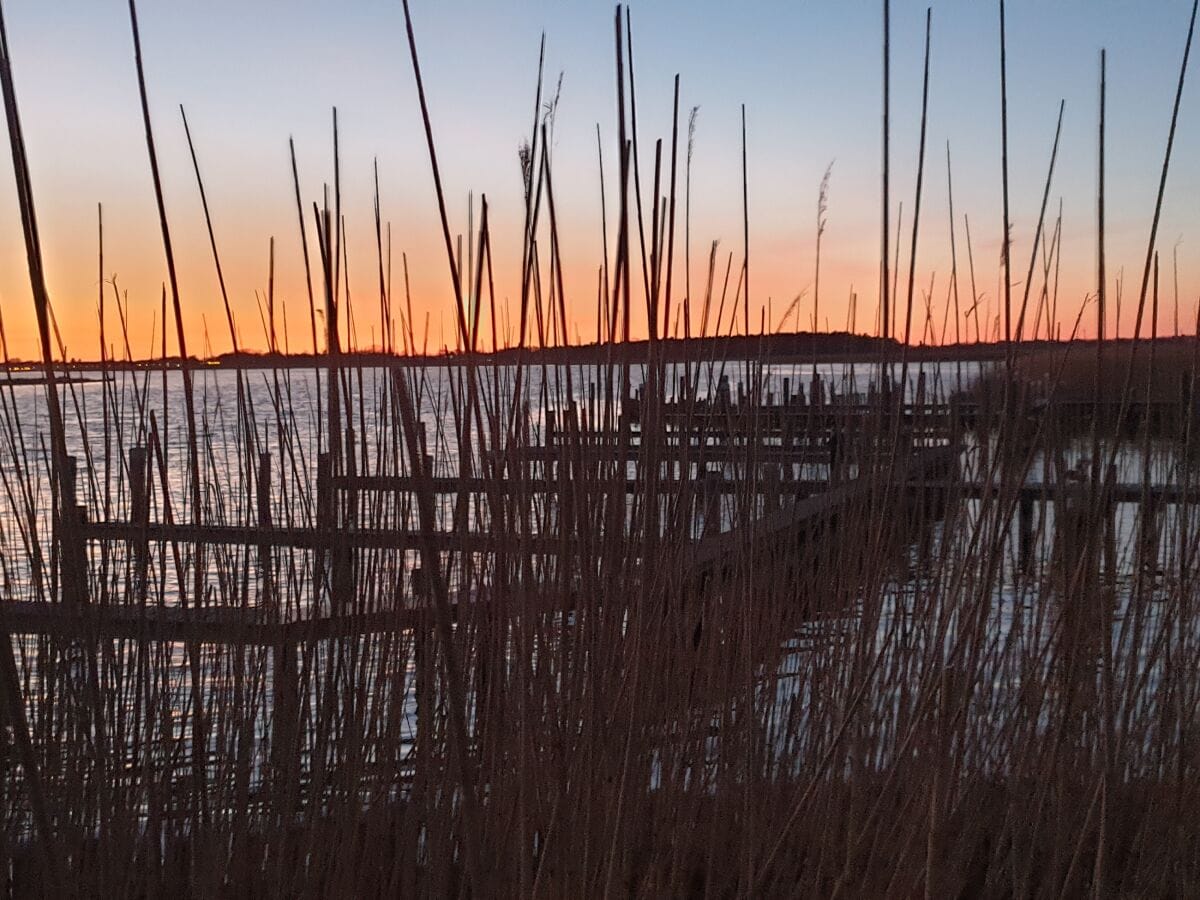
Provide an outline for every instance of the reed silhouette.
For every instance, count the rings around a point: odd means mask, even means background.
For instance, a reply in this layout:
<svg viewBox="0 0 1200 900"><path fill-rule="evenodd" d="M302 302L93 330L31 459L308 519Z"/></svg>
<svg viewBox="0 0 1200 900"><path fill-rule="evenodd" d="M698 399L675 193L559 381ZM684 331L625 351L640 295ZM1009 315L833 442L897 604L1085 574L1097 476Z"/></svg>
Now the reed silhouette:
<svg viewBox="0 0 1200 900"><path fill-rule="evenodd" d="M333 190L311 203L290 146L312 351L290 362L276 329L273 238L262 324L271 355L263 367L240 366L237 323L220 279L235 357L223 368L166 364L172 323L178 361L189 357L133 3L131 33L168 279L160 304L161 366L136 368L128 341L129 301L105 275L102 211L98 211L100 356L93 383L69 377L56 340L2 11L0 75L42 354L40 384L0 370L0 871L13 895L680 895L931 896L1184 895L1200 880L1200 839L1191 817L1200 792L1196 493L1196 337L1158 344L1157 229L1196 16L1193 5L1131 342L1028 355L1021 338L1052 338L1061 223L1045 226L1057 135L1019 310L1005 290L1003 355L995 366L924 362L907 344L936 327L915 288L926 131L925 101L905 292L890 254L890 8L885 0L880 334L902 315L904 342L868 341L856 362L834 366L750 320L750 195L743 110L743 248L722 265L715 242L692 297L690 216L696 109L689 116L679 204L679 79L667 147L656 141L650 196L642 197L631 21L616 10L616 219L605 205L595 313L600 344L572 357L551 148L555 103L543 103L543 42L531 128L519 155L525 186L516 339L503 356L482 354L511 325L498 313L487 196L464 236L451 229L413 23L404 0L407 38L436 193L461 355L431 364L409 297L392 296L390 233L375 195L380 354L360 355L340 330L357 315L348 285L335 112ZM981 338L969 224L964 215L971 293L961 310L954 248L954 340ZM217 274L222 266L198 158L181 108ZM646 303L648 341L630 342L631 307ZM105 350L114 314L124 343L124 366ZM1066 404L1082 404L1097 424L1074 428ZM824 228L829 173L819 188L817 242ZM925 98L934 23L926 15ZM1104 200L1097 224L1103 286Z"/></svg>

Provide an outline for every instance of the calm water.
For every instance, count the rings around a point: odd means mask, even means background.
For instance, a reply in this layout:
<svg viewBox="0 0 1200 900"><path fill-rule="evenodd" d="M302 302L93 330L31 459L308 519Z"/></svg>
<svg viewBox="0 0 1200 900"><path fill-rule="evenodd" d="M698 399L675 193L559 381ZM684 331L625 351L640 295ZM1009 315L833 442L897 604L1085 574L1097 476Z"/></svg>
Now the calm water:
<svg viewBox="0 0 1200 900"><path fill-rule="evenodd" d="M275 525L312 526L317 455L328 446L325 373L294 369L282 371L203 370L195 372L196 414L200 441L202 517L208 523L251 524L256 521L253 464L264 451L272 456L272 517ZM94 520L128 518L127 451L157 432L162 446L162 467L155 461L151 519L162 520L169 506L176 521L192 521L183 379L179 372L122 372L111 381L75 384L62 388L69 452L79 458L78 497ZM38 552L44 569L50 570L51 507L45 387L0 385L0 556L4 602L46 597L33 573ZM1053 504L1038 504L1035 514L1035 562L1031 575L1016 564L1016 516L1012 522L988 620L990 639L1032 658L1048 636L1042 582L1051 559L1056 522ZM1179 566L1174 537L1185 524L1196 534L1195 510L1168 508L1162 516L1156 562L1147 567L1137 545L1142 513L1137 504L1119 504L1114 519L1118 592L1116 654L1140 658L1159 634L1152 616L1135 631L1125 625L1134 583L1167 596ZM395 410L385 369L346 371L343 416L352 420L359 472L395 473L400 470ZM463 370L445 367L409 371L420 394L420 411L437 474L457 475ZM914 550L886 590L876 649L883 654L896 654L897 633L905 634L906 648L936 639L937 630L917 612L940 587ZM594 366L549 371L526 369L521 390L526 425L535 436L545 427L545 411L565 408L573 399L593 417L603 406L607 383ZM853 618L837 623L821 623L790 645L771 681L778 696L771 715L778 722L788 721L794 703L805 703L804 673L814 647L855 629ZM246 548L208 556L208 583L217 596L240 596L251 604L259 601L256 549ZM1139 447L1123 447L1116 457L1119 481L1173 483L1182 479L1185 465L1170 446L1153 444L1147 457ZM928 396L941 397L976 380L985 367L975 363L913 366L906 392L913 397L919 372L924 372ZM967 501L956 534L946 535L935 525L935 554L971 566L967 540L985 521L982 502ZM825 386L840 395L867 393L875 372L870 365L822 364L814 368ZM297 604L312 600L311 559L295 551L280 551L279 574ZM181 646L164 647L173 675L161 686L168 707L185 710L191 685ZM693 368L698 395L710 395L724 376L734 397L747 372L745 362ZM764 390L782 398L785 378L791 393L810 388L814 366L766 366ZM178 572L164 548L154 559L152 596L169 605L179 596ZM512 368L489 368L480 373L484 408L514 393L517 375ZM416 728L412 662L403 662L402 745L410 749ZM31 721L40 722L35 641L19 640L22 665L29 673ZM968 437L962 460L967 477L979 481L984 442L994 456L994 436ZM980 697L981 711L1005 702L1019 686L997 671ZM113 596L122 596L127 570L118 552L103 562ZM271 678L263 680L253 715L260 735L268 728ZM1084 468L1092 447L1080 440L1062 449L1067 468ZM1029 484L1051 479L1051 460L1036 454L1026 478ZM388 521L398 526L414 524L409 510ZM452 497L438 510L445 528L449 525ZM630 371L632 390L642 382L641 369ZM673 385L686 371L676 366L668 375ZM220 658L209 655L204 665L220 666ZM180 724L177 740L191 740ZM397 559L402 571L412 560Z"/></svg>

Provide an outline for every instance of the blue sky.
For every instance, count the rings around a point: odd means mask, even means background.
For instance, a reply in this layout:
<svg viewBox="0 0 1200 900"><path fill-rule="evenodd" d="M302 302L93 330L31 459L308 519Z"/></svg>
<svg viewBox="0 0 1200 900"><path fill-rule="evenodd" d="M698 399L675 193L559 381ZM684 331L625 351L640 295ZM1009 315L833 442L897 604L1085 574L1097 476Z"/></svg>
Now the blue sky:
<svg viewBox="0 0 1200 900"><path fill-rule="evenodd" d="M367 308L375 308L371 162L379 160L384 215L393 223L393 250L408 252L416 305L431 312L431 345L451 335L450 297L400 2L144 2L139 8L146 67L172 225L176 233L190 334L206 319L213 350L229 348L178 107L188 108L244 344L263 344L253 292L266 289L267 240L277 240L277 283L297 345L308 325L286 140L295 136L306 202L320 198L322 183L333 179L329 108L338 106L352 286ZM672 78L681 74L681 117L700 106L692 181L692 281L701 281L711 239L741 260L740 105L747 105L754 306L771 300L775 316L812 281L817 193L822 174L833 163L822 259L821 318L840 329L851 284L859 294L858 330L868 329L877 298L881 4L822 1L744 4L660 1L632 3L643 180L650 181L655 138L670 139ZM616 206L613 6L589 2L412 2L412 10L454 229L466 231L467 191L488 193L503 295L515 298L521 194L516 148L529 129L539 38L547 33L547 83L563 79L553 155L568 293L581 338L590 341L600 236L595 127L601 125L611 209ZM1010 150L1014 280L1024 279L1060 98L1067 103L1051 206L1065 209L1060 317L1067 332L1085 294L1094 289L1098 49L1107 46L1109 65L1108 195L1111 274L1126 270L1125 328L1131 321L1191 4L1183 2L1012 2L1008 3ZM96 203L106 207L106 273L129 292L136 355L145 355L164 272L141 125L126 4L113 0L8 1L5 12L55 305L72 355L95 356ZM1001 230L997 5L960 0L934 4L927 166L916 282L925 289L933 277L935 318L940 318L950 271L944 146L951 143L961 268L966 266L961 215L970 215L979 291L995 301ZM1200 183L1200 85L1186 88L1159 243L1167 269L1178 240L1182 305L1191 311L1200 287L1200 232L1194 211ZM893 2L893 200L911 222L919 114L925 5ZM0 302L13 353L30 354L32 317L10 167L0 174Z"/></svg>

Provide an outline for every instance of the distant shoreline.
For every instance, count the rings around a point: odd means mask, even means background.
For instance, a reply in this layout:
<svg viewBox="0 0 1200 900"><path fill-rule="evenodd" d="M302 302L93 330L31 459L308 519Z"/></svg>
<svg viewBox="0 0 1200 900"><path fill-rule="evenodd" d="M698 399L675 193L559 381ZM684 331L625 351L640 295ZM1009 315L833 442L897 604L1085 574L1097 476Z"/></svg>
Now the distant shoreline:
<svg viewBox="0 0 1200 900"><path fill-rule="evenodd" d="M255 369L327 368L332 364L357 367L436 367L465 365L470 362L482 365L569 365L644 364L650 360L651 343L646 340L615 344L593 344L547 348L508 348L495 352L410 355L372 351L344 352L334 357L324 354L300 353L228 353L205 358L179 356L139 360L75 360L54 363L53 370L62 373L108 370ZM825 334L787 334L766 336L677 339L658 341L657 351L667 363L696 362L725 359L758 359L775 364L839 363L869 363L906 358L911 362L984 362L1005 359L1008 344L1000 343L969 343L935 346L907 346L896 341L841 333ZM1011 345L1017 356L1057 349L1095 347L1095 340L1027 341ZM22 383L44 383L45 365L40 362L13 360L0 366L8 374L31 373ZM1197 337L1157 337L1157 346L1193 343ZM1108 340L1105 346L1118 347L1132 345L1132 339ZM1139 339L1139 344L1150 344L1149 339Z"/></svg>

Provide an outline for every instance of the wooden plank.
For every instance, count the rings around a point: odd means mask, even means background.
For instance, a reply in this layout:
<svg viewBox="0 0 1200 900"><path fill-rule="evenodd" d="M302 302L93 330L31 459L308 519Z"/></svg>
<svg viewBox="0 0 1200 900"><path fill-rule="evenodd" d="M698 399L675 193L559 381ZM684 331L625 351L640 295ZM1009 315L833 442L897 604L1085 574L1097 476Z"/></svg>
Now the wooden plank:
<svg viewBox="0 0 1200 900"><path fill-rule="evenodd" d="M981 499L986 495L993 497L1003 496L1020 499L1045 499L1050 502L1063 495L1077 497L1089 491L1089 486L1083 482L1023 484L1017 489L996 484L989 485L979 482L965 482L947 481L942 486L947 492L969 499ZM1115 503L1140 503L1147 499L1155 503L1172 505L1200 502L1200 485L1185 490L1181 485L1152 485L1146 486L1136 483L1116 483L1109 485L1101 485L1100 489Z"/></svg>
<svg viewBox="0 0 1200 900"><path fill-rule="evenodd" d="M97 605L83 606L31 601L0 602L0 630L12 634L42 634L85 639L103 638L275 648L303 641L339 639L413 629L430 614L430 609L419 606L364 613L350 613L282 621L264 608ZM87 524L90 539L125 540L149 536L149 540L188 540L256 546L324 548L338 541L344 546L407 547L416 537L412 532L353 531L334 535L323 529L269 529L233 526L139 525L128 523ZM796 534L821 521L879 485L873 479L861 477L802 500L792 501L750 525L751 535L739 530L712 535L696 543L691 566L696 575L710 570L739 549L747 539L758 542ZM903 467L901 477L918 478L943 467L957 457L958 447L940 447L917 452ZM440 537L463 543L477 542L482 549L494 549L496 539L487 535L455 535L440 532ZM955 485L940 471L936 480L922 482L923 487L938 491ZM560 538L526 538L544 547L543 552L557 552L561 545ZM452 619L457 622L463 602L483 608L485 600L452 601Z"/></svg>
<svg viewBox="0 0 1200 900"><path fill-rule="evenodd" d="M728 464L780 465L793 464L820 464L829 462L830 451L822 447L784 447L779 445L759 444L755 446L713 446L695 445L683 447L669 445L656 450L659 463L682 461ZM569 456L559 447L532 447L518 452L518 457L530 461L557 462L577 458L590 462L599 460L616 461L621 454L616 446L586 445L581 448L571 450ZM647 452L635 443L626 448L624 457L627 462L642 462Z"/></svg>
<svg viewBox="0 0 1200 900"><path fill-rule="evenodd" d="M455 495L463 492L482 495L486 494L557 493L562 489L562 480L538 477L526 478L515 477L498 481L479 476L463 478L451 476L425 479L434 494ZM372 491L383 493L410 493L418 490L418 481L410 476L358 476L354 478L340 476L334 479L335 487L342 490ZM573 488L582 493L606 493L612 480L601 477L575 478L572 483ZM697 479L661 477L656 482L662 492L669 493L682 490L685 486L700 491L701 485ZM825 480L795 480L784 483L784 491L789 488L806 494L825 490L829 485ZM723 479L715 486L723 494L741 493L746 487L734 479ZM626 494L636 494L645 491L645 481L641 479L626 479L625 486Z"/></svg>
<svg viewBox="0 0 1200 900"><path fill-rule="evenodd" d="M272 647L300 641L334 639L408 630L416 626L427 613L421 608L407 608L367 613L316 617L291 621L271 621L261 609L233 609L226 607L195 608L115 605L70 609L62 604L37 601L0 602L0 621L9 634L42 634L70 638L99 638ZM457 621L458 607L458 603L452 605L453 617Z"/></svg>
<svg viewBox="0 0 1200 900"><path fill-rule="evenodd" d="M139 540L173 543L194 543L316 550L348 549L367 550L414 550L420 547L421 535L419 531L395 529L349 529L343 530L279 527L264 529L255 526L175 524L156 522L144 525L128 522L85 523L81 529L86 539L94 541L121 542ZM429 537L433 547L441 552L490 552L503 540L534 553L549 554L558 552L561 546L560 538L537 535L508 536L479 532L438 531Z"/></svg>

